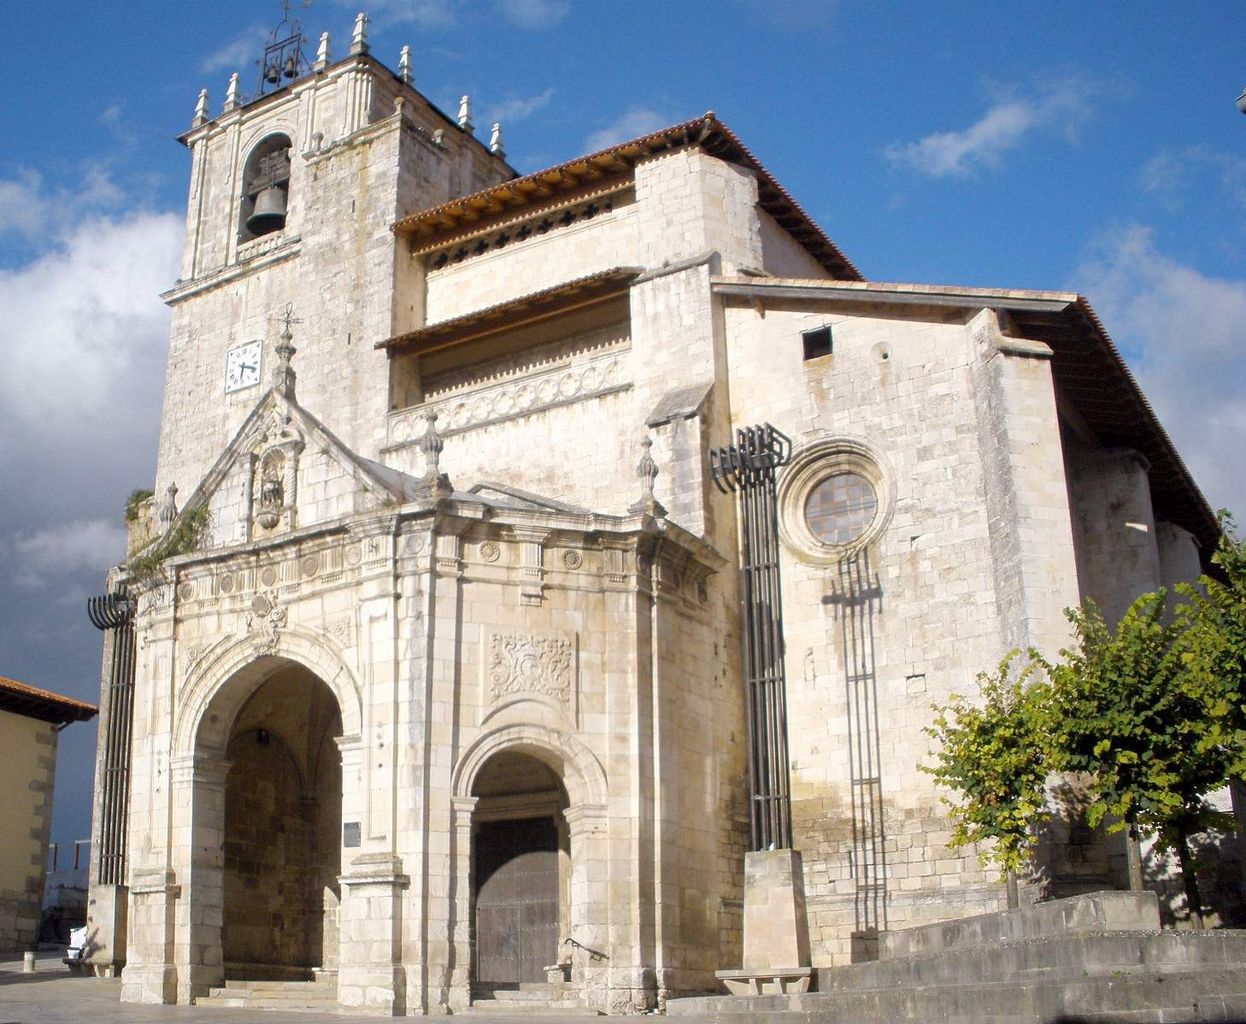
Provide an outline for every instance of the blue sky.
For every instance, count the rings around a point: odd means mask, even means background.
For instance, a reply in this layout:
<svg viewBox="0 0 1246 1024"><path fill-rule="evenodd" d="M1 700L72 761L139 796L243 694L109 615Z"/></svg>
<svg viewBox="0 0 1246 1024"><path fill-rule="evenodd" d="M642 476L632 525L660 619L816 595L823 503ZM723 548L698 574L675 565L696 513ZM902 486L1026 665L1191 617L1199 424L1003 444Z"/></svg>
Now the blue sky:
<svg viewBox="0 0 1246 1024"><path fill-rule="evenodd" d="M510 161L523 173L711 109L735 131L866 275L873 280L1077 290L1095 304L1213 504L1246 512L1246 120L1233 105L1246 80L1246 5L1147 3L868 3L863 0L632 0L373 0L370 39L375 56L395 67L402 44L412 46L415 85L449 113L470 92L480 133L501 119ZM0 137L0 657L0 673L87 699L98 692L100 637L85 618L84 600L102 587L101 569L121 556L121 510L128 492L152 481L168 316L157 295L175 279L188 174L188 155L173 138L188 127L200 87L217 113L232 70L253 91L256 59L282 8L272 0L71 2L22 6L19 32L0 73L6 101ZM64 732L53 837L67 840L87 835L94 725L75 725ZM313 43L327 29L335 58L348 48L355 3L319 0L297 13Z"/></svg>

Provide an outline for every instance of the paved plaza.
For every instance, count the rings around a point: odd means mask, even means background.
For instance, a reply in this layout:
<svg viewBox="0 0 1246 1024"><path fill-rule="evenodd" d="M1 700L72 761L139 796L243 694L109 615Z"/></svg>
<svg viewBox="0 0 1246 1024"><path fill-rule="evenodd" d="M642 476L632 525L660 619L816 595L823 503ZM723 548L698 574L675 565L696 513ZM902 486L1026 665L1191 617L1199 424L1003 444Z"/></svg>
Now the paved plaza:
<svg viewBox="0 0 1246 1024"><path fill-rule="evenodd" d="M265 1021L274 1024L342 1024L343 1016L316 1012L276 1011L199 1007L121 1004L119 1000L120 982L114 979L101 979L70 975L60 961L60 953L43 953L40 957L35 974L23 974L21 961L0 961L0 1024L140 1024L159 1021L169 1024L243 1024L247 1022ZM466 1015L470 1020L484 1024L566 1024L570 1018L564 1015L531 1013L520 1015L494 1015L472 1012ZM680 1017L681 1024L708 1024L712 1017Z"/></svg>

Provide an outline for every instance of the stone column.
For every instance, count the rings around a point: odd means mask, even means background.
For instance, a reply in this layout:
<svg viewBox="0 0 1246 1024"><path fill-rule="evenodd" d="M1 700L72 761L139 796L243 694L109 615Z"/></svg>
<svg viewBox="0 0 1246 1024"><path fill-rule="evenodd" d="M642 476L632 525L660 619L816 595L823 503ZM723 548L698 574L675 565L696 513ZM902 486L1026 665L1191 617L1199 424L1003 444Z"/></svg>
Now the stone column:
<svg viewBox="0 0 1246 1024"><path fill-rule="evenodd" d="M221 931L224 913L225 788L230 765L224 758L194 755L171 760L171 783L173 791L173 850L179 877L183 878L182 897L177 906L175 936L175 960L178 982L178 1002L188 1004L225 980Z"/></svg>
<svg viewBox="0 0 1246 1024"><path fill-rule="evenodd" d="M360 1012L386 1016L404 1016L407 1003L406 976L401 963L402 941L402 911L405 891L411 882L402 871L401 859L390 854L376 853L356 856L339 880L342 887L340 962L338 980L338 997L340 1006Z"/></svg>
<svg viewBox="0 0 1246 1024"><path fill-rule="evenodd" d="M450 957L452 964L448 997L448 1007L452 1013L462 1013L470 1004L470 992L472 961L471 937L470 930L472 906L471 878L472 836L472 819L477 801L477 797L453 797L451 807L451 876L449 889L450 919Z"/></svg>

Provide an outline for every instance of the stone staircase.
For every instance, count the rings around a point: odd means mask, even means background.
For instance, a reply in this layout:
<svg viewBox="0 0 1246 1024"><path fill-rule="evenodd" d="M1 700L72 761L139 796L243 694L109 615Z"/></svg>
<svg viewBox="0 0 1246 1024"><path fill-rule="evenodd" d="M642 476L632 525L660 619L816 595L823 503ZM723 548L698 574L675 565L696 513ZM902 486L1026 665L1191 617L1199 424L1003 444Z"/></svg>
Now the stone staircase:
<svg viewBox="0 0 1246 1024"><path fill-rule="evenodd" d="M1090 1024L1181 1024L1198 1021L1246 1021L1246 931L1160 932L1158 910L1151 893L1096 893L1024 909L884 934L880 960L818 971L816 992L788 995L720 996L670 1000L667 1015L713 1014L723 1024L733 1021L766 1024L894 1024L935 1021L945 1024Z"/></svg>
<svg viewBox="0 0 1246 1024"><path fill-rule="evenodd" d="M195 998L196 1006L248 1008L257 1010L338 1012L336 974L320 974L307 980L275 979L229 979L221 986L210 988L208 996Z"/></svg>
<svg viewBox="0 0 1246 1024"><path fill-rule="evenodd" d="M575 989L568 983L526 982L515 985L491 987L474 985L472 991L472 1004L467 1013L481 1015L505 1015L528 1014L544 1017L575 1017L598 1016L597 1011L586 1009L580 1005Z"/></svg>

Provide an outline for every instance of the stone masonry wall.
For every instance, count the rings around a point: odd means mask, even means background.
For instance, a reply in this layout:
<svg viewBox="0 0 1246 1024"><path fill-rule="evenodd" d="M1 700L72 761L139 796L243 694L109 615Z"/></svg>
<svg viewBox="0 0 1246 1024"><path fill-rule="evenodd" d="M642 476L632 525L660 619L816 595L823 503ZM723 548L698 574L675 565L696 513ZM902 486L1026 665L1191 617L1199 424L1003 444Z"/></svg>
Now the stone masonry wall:
<svg viewBox="0 0 1246 1024"><path fill-rule="evenodd" d="M52 724L6 711L0 711L0 749L4 750L7 769L0 783L0 835L4 836L4 855L0 862L0 953L10 953L33 948L38 936L52 814L52 800L56 761L57 733Z"/></svg>
<svg viewBox="0 0 1246 1024"><path fill-rule="evenodd" d="M739 424L769 421L792 437L800 454L820 444L833 453L837 440L866 450L879 471L878 492L886 508L886 526L866 549L849 558L810 561L789 535L784 548L783 574L795 843L802 850L815 966L870 955L870 931L997 908L1003 892L970 851L948 851L950 832L932 781L918 768L929 756L930 705L971 689L976 672L993 667L1016 636L1052 637L1051 627L1030 625L1043 592L1002 608L997 588L1000 545L993 545L983 442L1005 446L995 484L1004 499L1019 488L1046 486L1026 442L1026 425L1016 416L1055 422L1050 376L1005 368L998 397L1001 420L992 429L975 410L974 347L967 326L934 313L914 319L776 308L769 301L764 312L729 305L726 314L733 419ZM1070 587L1074 569L1064 509L1065 558L1058 547L1045 562L1040 539L1006 541L1018 577L1040 588ZM834 334L834 354L803 362L800 331L830 323ZM1053 499L1050 510L1035 515L1059 528L1059 508ZM861 812L873 797L882 821Z"/></svg>

